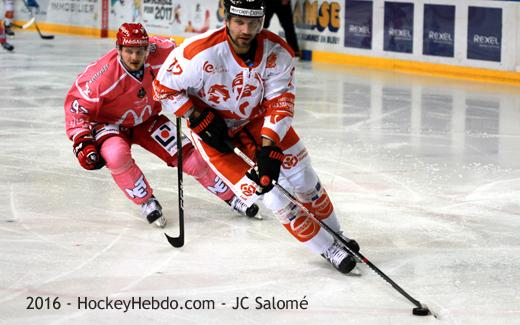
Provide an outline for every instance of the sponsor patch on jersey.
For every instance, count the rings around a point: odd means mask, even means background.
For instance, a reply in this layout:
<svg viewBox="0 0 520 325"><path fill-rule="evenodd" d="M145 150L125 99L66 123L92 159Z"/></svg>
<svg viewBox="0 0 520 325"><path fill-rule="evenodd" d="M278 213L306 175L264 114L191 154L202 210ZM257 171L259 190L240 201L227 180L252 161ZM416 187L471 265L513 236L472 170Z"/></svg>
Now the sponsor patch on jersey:
<svg viewBox="0 0 520 325"><path fill-rule="evenodd" d="M274 53L273 53L269 55L267 59L266 68L274 68L276 67L277 55Z"/></svg>
<svg viewBox="0 0 520 325"><path fill-rule="evenodd" d="M203 71L209 74L218 73L228 72L228 69L224 66L223 65L217 66L216 67L211 63L209 61L205 61L205 62L203 65Z"/></svg>
<svg viewBox="0 0 520 325"><path fill-rule="evenodd" d="M282 167L285 169L290 169L297 165L298 161L298 159L296 156L289 154L286 154L282 163Z"/></svg>
<svg viewBox="0 0 520 325"><path fill-rule="evenodd" d="M290 227L292 231L299 239L304 241L309 239L313 237L319 230L319 225L313 220L307 216L302 214L297 216L293 219L292 219L290 223Z"/></svg>
<svg viewBox="0 0 520 325"><path fill-rule="evenodd" d="M111 136L120 134L120 127L114 124L98 124L93 127L93 132L95 140L99 143L103 142L105 140Z"/></svg>
<svg viewBox="0 0 520 325"><path fill-rule="evenodd" d="M145 198L148 193L147 189L148 187L144 178L144 175L141 175L138 180L134 183L134 188L125 188L125 190L128 196L133 199L136 198Z"/></svg>
<svg viewBox="0 0 520 325"><path fill-rule="evenodd" d="M158 143L173 157L177 153L176 132L176 128L172 122L168 121L157 128L152 134L152 138Z"/></svg>

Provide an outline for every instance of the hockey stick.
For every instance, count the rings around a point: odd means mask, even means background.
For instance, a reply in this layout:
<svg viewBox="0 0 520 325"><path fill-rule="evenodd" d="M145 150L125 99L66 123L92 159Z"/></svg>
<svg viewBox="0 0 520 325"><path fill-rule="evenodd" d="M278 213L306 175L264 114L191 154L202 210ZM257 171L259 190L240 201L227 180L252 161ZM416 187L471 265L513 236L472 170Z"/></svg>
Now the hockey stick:
<svg viewBox="0 0 520 325"><path fill-rule="evenodd" d="M35 21L35 17L33 16L31 19L24 24L23 25L19 25L14 23L9 24L12 26L21 29L26 29L30 27Z"/></svg>
<svg viewBox="0 0 520 325"><path fill-rule="evenodd" d="M177 167L178 173L178 197L179 219L179 237L171 237L164 233L169 243L174 247L179 248L184 245L184 209L183 186L183 175L182 164L183 160L182 153L182 148L181 125L181 118L177 117L176 121L177 131L176 135L177 139L177 155L178 163Z"/></svg>
<svg viewBox="0 0 520 325"><path fill-rule="evenodd" d="M26 1L25 0L21 1L23 2L29 13L31 17L31 19L29 22L33 21L35 27L39 35L42 39L54 39L55 36L53 35L46 35L42 34L40 29L38 25L35 20L35 17ZM26 23L24 26L27 25Z"/></svg>
<svg viewBox="0 0 520 325"><path fill-rule="evenodd" d="M295 197L283 187L273 180L273 185L294 204L298 206L301 210L315 221L329 233L338 241L342 243L345 249L346 249L360 261L364 263L375 272L379 275L403 296L416 306L412 311L413 315L421 316L432 315L436 318L439 318L436 314L431 312L427 306L415 299L384 273L359 252L353 250L349 248L348 243L331 228L326 224L320 220ZM255 163L238 148L227 142L228 146L233 149L234 153L244 160L250 167L254 167Z"/></svg>

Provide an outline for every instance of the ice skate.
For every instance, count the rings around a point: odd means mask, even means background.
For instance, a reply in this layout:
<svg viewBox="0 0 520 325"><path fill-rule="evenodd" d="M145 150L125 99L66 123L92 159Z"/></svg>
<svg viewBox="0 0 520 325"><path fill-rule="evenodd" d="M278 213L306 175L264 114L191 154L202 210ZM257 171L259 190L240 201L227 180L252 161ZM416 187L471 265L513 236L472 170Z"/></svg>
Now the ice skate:
<svg viewBox="0 0 520 325"><path fill-rule="evenodd" d="M141 212L143 216L147 219L148 223L152 224L153 222L157 227L164 228L167 222L165 218L162 213L162 207L153 195L149 200L141 205Z"/></svg>
<svg viewBox="0 0 520 325"><path fill-rule="evenodd" d="M249 207L236 196L228 203L231 206L232 210L239 213L239 214L247 216L251 218L259 219L259 220L263 219L261 215L258 213L259 209L258 205L254 204L254 203Z"/></svg>
<svg viewBox="0 0 520 325"><path fill-rule="evenodd" d="M340 237L345 240L346 243L348 248L355 252L359 252L360 248L359 244L353 239L351 239L345 236L341 230L339 233L339 235Z"/></svg>
<svg viewBox="0 0 520 325"><path fill-rule="evenodd" d="M3 42L5 43L1 43L1 45L4 49L8 51L12 51L14 50L14 46L8 43L9 42Z"/></svg>
<svg viewBox="0 0 520 325"><path fill-rule="evenodd" d="M356 261L354 257L347 252L341 245L336 242L334 242L322 255L325 259L329 261L339 272L346 274L353 270L356 265Z"/></svg>

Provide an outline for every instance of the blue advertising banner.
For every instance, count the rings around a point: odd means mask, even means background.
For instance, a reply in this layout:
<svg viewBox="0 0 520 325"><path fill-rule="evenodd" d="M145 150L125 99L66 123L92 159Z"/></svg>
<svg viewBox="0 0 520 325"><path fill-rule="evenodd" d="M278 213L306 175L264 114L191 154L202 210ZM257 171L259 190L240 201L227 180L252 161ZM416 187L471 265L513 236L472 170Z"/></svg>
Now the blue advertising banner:
<svg viewBox="0 0 520 325"><path fill-rule="evenodd" d="M454 40L455 18L455 6L449 5L424 4L423 49L423 54L428 55L448 57L454 57Z"/></svg>
<svg viewBox="0 0 520 325"><path fill-rule="evenodd" d="M384 50L389 51L409 53L413 53L413 25L414 5L413 3L391 2L385 2L384 17Z"/></svg>
<svg viewBox="0 0 520 325"><path fill-rule="evenodd" d="M502 8L476 7L470 6L468 14L468 37L467 58L472 59L492 61L501 62L502 29Z"/></svg>
<svg viewBox="0 0 520 325"><path fill-rule="evenodd" d="M345 5L345 29L344 46L349 47L367 49L372 49L372 25L373 5L373 1L353 0L346 0Z"/></svg>

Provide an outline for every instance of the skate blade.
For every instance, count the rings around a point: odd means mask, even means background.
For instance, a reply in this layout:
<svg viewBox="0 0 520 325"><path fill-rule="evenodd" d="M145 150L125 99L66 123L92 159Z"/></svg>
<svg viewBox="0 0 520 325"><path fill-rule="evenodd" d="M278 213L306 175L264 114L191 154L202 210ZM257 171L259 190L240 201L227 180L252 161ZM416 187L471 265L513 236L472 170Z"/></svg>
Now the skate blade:
<svg viewBox="0 0 520 325"><path fill-rule="evenodd" d="M362 274L361 269L356 265L350 272L345 275L349 276L360 277Z"/></svg>
<svg viewBox="0 0 520 325"><path fill-rule="evenodd" d="M249 218L251 219L262 220L264 219L262 215L259 213L258 213L254 216Z"/></svg>

